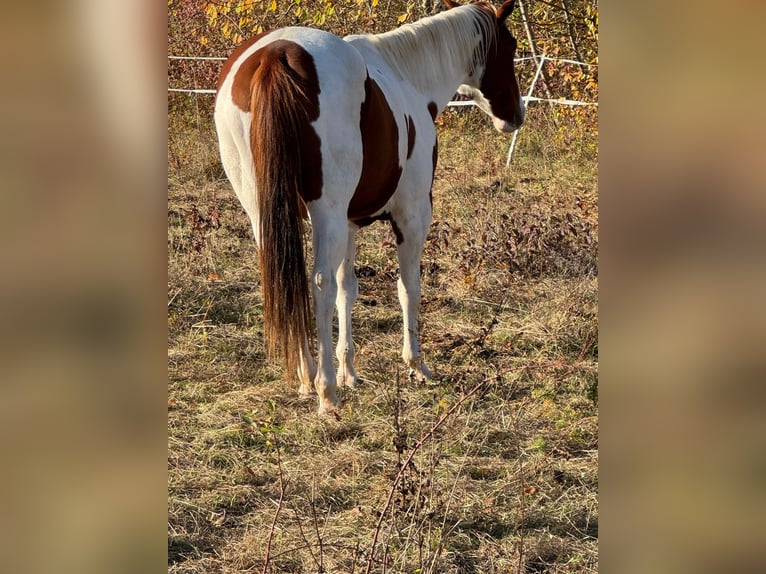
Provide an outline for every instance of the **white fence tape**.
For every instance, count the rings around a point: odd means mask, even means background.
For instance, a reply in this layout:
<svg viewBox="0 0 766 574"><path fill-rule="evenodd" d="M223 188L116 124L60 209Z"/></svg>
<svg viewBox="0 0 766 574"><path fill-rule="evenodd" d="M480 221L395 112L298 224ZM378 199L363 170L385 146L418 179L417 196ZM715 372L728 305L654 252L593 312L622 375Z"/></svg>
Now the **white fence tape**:
<svg viewBox="0 0 766 574"><path fill-rule="evenodd" d="M598 103L572 100L561 98L540 98L532 95L542 70L545 61L565 63L589 67L597 67L597 64L591 64L574 60L544 56L539 56L535 73L526 96L521 96L526 106L529 102L548 102L552 104L572 106L591 106L598 107ZM169 55L168 60L203 61L224 61L228 58L220 57L176 56ZM196 94L216 94L216 89L200 89L172 88L168 87L168 92ZM507 157L506 166L510 166L512 156L518 136L518 129L513 134ZM460 107L477 105L472 101L468 100L464 101L454 100L447 104L451 107ZM536 59L531 56L514 59L514 63Z"/></svg>
<svg viewBox="0 0 766 574"><path fill-rule="evenodd" d="M188 56L175 56L169 55L167 59L174 60L189 60L212 61L224 61L228 58L222 57L210 57Z"/></svg>
<svg viewBox="0 0 766 574"><path fill-rule="evenodd" d="M192 93L193 94L215 94L217 90L211 89L186 89L172 88L168 88L168 92Z"/></svg>

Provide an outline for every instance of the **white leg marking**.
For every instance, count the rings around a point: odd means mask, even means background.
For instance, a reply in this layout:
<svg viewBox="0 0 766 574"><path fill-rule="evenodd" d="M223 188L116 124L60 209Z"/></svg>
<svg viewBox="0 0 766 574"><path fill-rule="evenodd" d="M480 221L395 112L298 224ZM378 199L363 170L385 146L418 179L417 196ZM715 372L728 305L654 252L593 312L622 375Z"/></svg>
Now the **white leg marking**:
<svg viewBox="0 0 766 574"><path fill-rule="evenodd" d="M418 318L421 294L420 279L420 260L429 224L421 225L414 225L404 221L404 225L398 224L404 240L398 247L398 256L400 268L400 277L397 283L398 293L403 315L403 347L402 356L405 362L411 368L410 374L421 380L431 379L432 373L423 362L418 335ZM428 211L430 221L430 205Z"/></svg>
<svg viewBox="0 0 766 574"><path fill-rule="evenodd" d="M318 348L318 363L314 386L319 398L319 414L335 410L340 404L337 394L336 374L333 367L332 336L333 313L336 301L337 289L336 271L343 261L346 251L347 235L346 230L348 226L345 212L331 213L312 213L313 231L313 242L315 258L312 280Z"/></svg>
<svg viewBox="0 0 766 574"><path fill-rule="evenodd" d="M336 348L336 356L338 360L337 384L352 387L357 387L357 377L354 367L355 349L352 336L352 307L358 296L358 281L354 272L356 229L349 228L345 257L338 269L337 276L338 290L336 302L339 325L339 336Z"/></svg>
<svg viewBox="0 0 766 574"><path fill-rule="evenodd" d="M302 396L307 397L315 394L314 387L314 381L317 371L317 367L311 354L307 340L305 340L301 351L298 372L298 379L300 384L299 393Z"/></svg>

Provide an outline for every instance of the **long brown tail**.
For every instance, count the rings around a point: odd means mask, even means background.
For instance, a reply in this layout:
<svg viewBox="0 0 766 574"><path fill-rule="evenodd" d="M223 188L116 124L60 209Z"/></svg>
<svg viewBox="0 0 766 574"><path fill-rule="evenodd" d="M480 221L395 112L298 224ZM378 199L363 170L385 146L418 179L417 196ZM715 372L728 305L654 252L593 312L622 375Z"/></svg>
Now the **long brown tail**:
<svg viewBox="0 0 766 574"><path fill-rule="evenodd" d="M287 378L293 377L297 370L300 350L312 330L309 286L307 281L299 189L302 184L301 127L307 122L306 97L294 72L280 59L261 64L253 79L251 104L252 122L250 134L260 219L260 260L264 314L264 331L267 350L271 358L281 346Z"/></svg>

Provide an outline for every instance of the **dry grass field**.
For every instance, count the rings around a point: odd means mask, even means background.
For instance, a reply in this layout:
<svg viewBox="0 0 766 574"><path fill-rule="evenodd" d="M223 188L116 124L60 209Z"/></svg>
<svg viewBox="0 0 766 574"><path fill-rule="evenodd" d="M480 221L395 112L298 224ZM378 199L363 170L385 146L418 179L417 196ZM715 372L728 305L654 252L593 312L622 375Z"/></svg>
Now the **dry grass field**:
<svg viewBox="0 0 766 574"><path fill-rule="evenodd" d="M337 417L316 415L316 400L302 400L278 364L266 361L261 326L260 278L250 224L221 171L210 120L187 122L170 117L168 203L168 571L173 573L298 572L452 573L597 572L598 404L597 143L572 137L561 142L546 107L531 108L509 171L504 164L510 138L494 131L479 110L448 111L439 119L440 154L433 192L434 220L423 258L422 347L435 379L424 384L409 379L401 357L401 314L396 293L397 267L393 234L387 224L377 223L360 232L356 267L361 292L353 313L360 387L340 390L343 406Z"/></svg>

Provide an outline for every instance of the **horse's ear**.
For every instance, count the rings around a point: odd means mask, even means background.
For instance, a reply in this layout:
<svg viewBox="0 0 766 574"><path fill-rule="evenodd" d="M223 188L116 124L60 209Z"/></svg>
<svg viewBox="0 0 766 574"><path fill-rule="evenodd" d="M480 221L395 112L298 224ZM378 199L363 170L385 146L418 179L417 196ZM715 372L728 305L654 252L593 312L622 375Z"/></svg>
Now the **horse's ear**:
<svg viewBox="0 0 766 574"><path fill-rule="evenodd" d="M508 17L512 12L514 8L515 0L506 0L497 10L496 14L498 23L503 23Z"/></svg>
<svg viewBox="0 0 766 574"><path fill-rule="evenodd" d="M442 0L447 9L451 9L455 7L461 5L457 2L452 0Z"/></svg>

